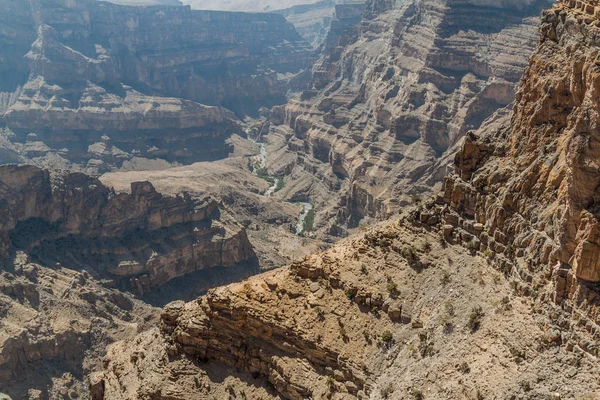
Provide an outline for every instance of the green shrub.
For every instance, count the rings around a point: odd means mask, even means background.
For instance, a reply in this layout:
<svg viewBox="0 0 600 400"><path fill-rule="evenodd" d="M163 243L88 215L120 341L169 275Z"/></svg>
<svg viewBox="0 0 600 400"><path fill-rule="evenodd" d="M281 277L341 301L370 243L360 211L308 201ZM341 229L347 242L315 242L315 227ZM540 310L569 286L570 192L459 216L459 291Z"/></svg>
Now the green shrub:
<svg viewBox="0 0 600 400"><path fill-rule="evenodd" d="M481 323L481 321L485 315L481 306L476 306L472 308L467 325L467 326L473 333L477 331L480 327Z"/></svg>
<svg viewBox="0 0 600 400"><path fill-rule="evenodd" d="M391 298L396 298L400 295L400 291L398 288L397 284L392 280L390 280L387 285L387 290Z"/></svg>
<svg viewBox="0 0 600 400"><path fill-rule="evenodd" d="M382 342L389 345L389 344L393 343L394 339L392 332L388 330L384 331L381 337Z"/></svg>

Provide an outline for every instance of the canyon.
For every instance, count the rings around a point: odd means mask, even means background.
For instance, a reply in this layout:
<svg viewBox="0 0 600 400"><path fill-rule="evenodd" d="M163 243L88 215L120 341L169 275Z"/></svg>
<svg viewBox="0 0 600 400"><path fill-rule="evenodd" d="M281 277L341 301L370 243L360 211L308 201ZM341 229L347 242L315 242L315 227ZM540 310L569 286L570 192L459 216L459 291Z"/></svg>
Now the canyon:
<svg viewBox="0 0 600 400"><path fill-rule="evenodd" d="M550 5L550 1L510 2L481 2L464 0L455 2L369 2L362 18L362 6L358 4L338 5L338 21L333 24L322 55L314 64L308 89L284 107L275 107L272 112L270 128L273 136L279 136L282 147L267 164L276 174L291 170L295 181L304 180L303 193L290 193L289 197L308 196L318 207L317 224L323 234L344 232L365 220L385 218L416 199L429 196L440 185L460 141L469 130L477 129L487 118L502 110L512 102L518 81L538 38L537 29L540 11Z"/></svg>
<svg viewBox="0 0 600 400"><path fill-rule="evenodd" d="M233 134L245 134L238 118L257 114L259 109L285 102L286 79L304 69L311 50L292 26L281 15L229 13L214 11L198 11L179 6L143 7L127 7L91 0L16 3L7 0L0 3L3 32L0 43L7 51L0 61L0 109L4 162L32 162L38 166L79 170L96 175L122 167L124 163L164 166L225 158L232 151L227 139Z"/></svg>
<svg viewBox="0 0 600 400"><path fill-rule="evenodd" d="M443 188L434 198L404 209L399 216L284 268L213 291L191 303L173 302L162 310L160 327L109 349L107 368L93 377L96 398L207 398L223 396L261 398L403 399L408 398L595 398L600 389L597 377L600 333L600 300L595 259L595 221L593 195L597 191L594 149L597 98L594 94L598 45L594 41L598 27L593 13L571 2L560 2L543 14L538 45L519 84L513 111L490 119L476 132L468 132L453 162L454 171L445 178ZM222 383L215 373L221 364L236 370Z"/></svg>
<svg viewBox="0 0 600 400"><path fill-rule="evenodd" d="M88 0L17 3L0 0L0 46L9 50L0 57L0 152L4 165L0 165L0 398L19 399L88 398L92 400L291 399L595 399L600 391L600 280L597 195L599 181L596 149L598 121L597 66L600 5L594 1L376 0L338 4L313 2L269 13L202 11L179 5L132 7ZM311 31L289 21L331 14L331 21Z"/></svg>

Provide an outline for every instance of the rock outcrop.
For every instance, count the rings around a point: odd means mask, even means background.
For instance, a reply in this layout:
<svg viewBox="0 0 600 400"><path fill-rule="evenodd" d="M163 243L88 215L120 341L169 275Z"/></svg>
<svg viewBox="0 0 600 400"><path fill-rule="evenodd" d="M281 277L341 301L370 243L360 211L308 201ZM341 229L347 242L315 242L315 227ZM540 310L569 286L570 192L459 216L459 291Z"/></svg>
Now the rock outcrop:
<svg viewBox="0 0 600 400"><path fill-rule="evenodd" d="M598 28L592 2L563 2L543 14L540 42L520 82L513 111L488 120L477 133L469 132L455 159L455 172L449 174L438 197L408 210L398 221L391 221L280 270L211 292L192 303L175 302L163 309L161 327L131 341L115 344L108 353L107 368L94 377L103 390L94 400L121 398L183 399L255 395L264 398L398 399L413 398L594 398L600 390L597 376L600 350L599 297L596 263L597 234L596 193L599 182L596 148L598 86ZM214 372L221 365L241 371L225 384Z"/></svg>
<svg viewBox="0 0 600 400"><path fill-rule="evenodd" d="M155 325L157 317L157 310L117 290L100 285L86 270L75 271L60 267L49 268L33 262L23 253L17 253L10 268L4 268L0 274L0 392L9 395L14 399L85 398L88 392L84 380L85 375L100 367L107 345L117 340L123 340Z"/></svg>
<svg viewBox="0 0 600 400"><path fill-rule="evenodd" d="M430 189L441 182L459 142L468 130L477 128L489 117L513 101L515 86L534 49L541 10L550 5L551 1L506 1L494 2L437 0L404 2L368 1L366 5L353 3L337 6L338 18L333 22L322 58L313 67L311 84L300 99L289 102L285 108L275 108L272 118L272 132L281 133L288 138L287 151L297 156L285 166L273 158L271 166L274 170L293 169L306 171L328 187L326 193L319 193L320 184L315 183L308 195L319 205L321 225L336 231L331 225L356 226L363 217L384 218L414 200L415 196L432 193ZM332 191L340 203L331 200Z"/></svg>
<svg viewBox="0 0 600 400"><path fill-rule="evenodd" d="M123 161L134 157L166 160L170 163L187 163L226 157L231 149L224 141L233 133L244 134L234 112L240 117L256 113L259 108L285 102L286 80L304 68L311 50L290 24L280 15L197 11L178 6L128 7L92 0L16 3L7 0L0 2L0 46L6 50L0 60L0 128L9 144L1 144L15 159L32 160L39 165L83 170L95 174L122 167Z"/></svg>
<svg viewBox="0 0 600 400"><path fill-rule="evenodd" d="M113 280L116 284L142 295L176 278L204 269L216 267L232 267L239 263L253 260L255 256L244 229L220 210L215 200L197 201L188 196L168 197L158 194L149 182L131 183L131 193L116 194L96 179L79 173L50 172L31 166L1 166L0 171L0 196L2 200L0 216L1 257L5 264L10 264L15 251L23 251L42 265L61 265L76 270L84 266L92 268L99 278Z"/></svg>
<svg viewBox="0 0 600 400"><path fill-rule="evenodd" d="M482 257L473 255L464 247L441 244L437 235L404 222L384 225L365 234L339 243L327 252L309 257L290 266L228 287L211 290L208 295L192 303L175 302L163 309L161 328L110 347L106 370L94 375L95 385L104 389L92 400L145 398L182 400L234 397L273 399L329 398L334 399L404 399L408 393L420 393L428 398L509 398L545 396L572 397L589 395L599 390L596 378L597 359L584 356L576 343L593 343L592 335L583 326L569 322L568 314L551 303L530 300L512 291L511 284ZM571 370L568 364L581 359L579 366ZM580 379L569 379L577 373Z"/></svg>
<svg viewBox="0 0 600 400"><path fill-rule="evenodd" d="M555 288L552 300L560 304L582 307L597 325L600 321L600 306L598 251L600 244L597 233L598 219L597 201L600 178L596 165L599 156L597 147L598 113L598 69L596 59L600 50L598 21L593 9L594 2L566 2L559 3L543 17L540 43L522 79L511 118L498 127L469 135L456 159L456 172L445 180L443 200L450 207L445 220L456 229L455 236L466 229L472 235L474 225L479 227L477 234L471 237L480 248L502 253L509 257L522 257L528 265L528 275L552 279Z"/></svg>

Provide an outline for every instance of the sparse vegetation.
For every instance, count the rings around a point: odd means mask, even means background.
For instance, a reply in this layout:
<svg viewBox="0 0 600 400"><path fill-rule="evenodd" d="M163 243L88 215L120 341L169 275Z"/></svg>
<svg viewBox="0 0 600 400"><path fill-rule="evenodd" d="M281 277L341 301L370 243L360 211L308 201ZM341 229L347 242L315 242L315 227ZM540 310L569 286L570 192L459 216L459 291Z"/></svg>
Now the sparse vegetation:
<svg viewBox="0 0 600 400"><path fill-rule="evenodd" d="M335 381L335 380L331 375L327 377L327 384L330 388L334 387L336 382Z"/></svg>
<svg viewBox="0 0 600 400"><path fill-rule="evenodd" d="M443 286L447 286L451 281L449 272L445 270L442 270L440 281L442 285Z"/></svg>
<svg viewBox="0 0 600 400"><path fill-rule="evenodd" d="M381 337L382 342L387 345L389 345L393 343L394 342L394 338L392 332L388 330L387 330L385 331L384 331Z"/></svg>
<svg viewBox="0 0 600 400"><path fill-rule="evenodd" d="M471 369L468 363L466 361L459 364L458 369L461 373L466 374L470 373Z"/></svg>
<svg viewBox="0 0 600 400"><path fill-rule="evenodd" d="M480 327L481 323L481 321L485 315L485 314L481 306L476 306L472 308L467 325L467 326L471 331L473 333L477 331Z"/></svg>
<svg viewBox="0 0 600 400"><path fill-rule="evenodd" d="M479 248L480 244L476 241L474 239L467 243L467 249L473 252L474 252L480 249Z"/></svg>
<svg viewBox="0 0 600 400"><path fill-rule="evenodd" d="M318 319L322 321L325 320L325 315L322 309L318 307L317 306L314 310L316 314Z"/></svg>
<svg viewBox="0 0 600 400"><path fill-rule="evenodd" d="M392 384L390 383L380 390L380 394L382 398L383 399L387 399L393 394L394 390L394 388Z"/></svg>
<svg viewBox="0 0 600 400"><path fill-rule="evenodd" d="M391 298L397 298L400 294L400 290L399 290L397 285L393 280L389 280L387 284L387 290Z"/></svg>
<svg viewBox="0 0 600 400"><path fill-rule="evenodd" d="M366 264L363 263L360 270L363 275L368 275L368 271L369 272Z"/></svg>
<svg viewBox="0 0 600 400"><path fill-rule="evenodd" d="M308 212L304 220L303 228L303 232L312 232L314 229L314 222L316 214L316 210L312 207Z"/></svg>
<svg viewBox="0 0 600 400"><path fill-rule="evenodd" d="M278 192L283 189L285 182L284 183L284 178L285 177L281 176L279 177L278 177L276 186L274 190L274 192Z"/></svg>
<svg viewBox="0 0 600 400"><path fill-rule="evenodd" d="M424 400L424 396L422 392L421 391L417 389L413 389L411 392L413 399L418 400Z"/></svg>
<svg viewBox="0 0 600 400"><path fill-rule="evenodd" d="M366 342L369 344L373 343L372 342L370 333L366 330L362 330L364 331L362 332Z"/></svg>
<svg viewBox="0 0 600 400"><path fill-rule="evenodd" d="M405 246L402 250L402 255L411 266L415 264L418 260L418 255L416 249L412 246Z"/></svg>
<svg viewBox="0 0 600 400"><path fill-rule="evenodd" d="M519 381L519 385L521 389L525 392L528 392L532 390L531 384L529 381L525 380L520 382Z"/></svg>
<svg viewBox="0 0 600 400"><path fill-rule="evenodd" d="M420 342L418 347L419 353L420 354L422 358L433 356L435 353L433 340L430 334L426 333L422 333L420 336Z"/></svg>

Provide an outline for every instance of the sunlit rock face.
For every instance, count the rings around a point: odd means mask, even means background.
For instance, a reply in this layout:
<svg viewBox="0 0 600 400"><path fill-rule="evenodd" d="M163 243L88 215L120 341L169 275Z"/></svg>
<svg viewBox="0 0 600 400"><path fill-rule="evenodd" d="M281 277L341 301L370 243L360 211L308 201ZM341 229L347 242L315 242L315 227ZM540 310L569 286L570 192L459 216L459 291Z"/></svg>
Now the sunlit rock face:
<svg viewBox="0 0 600 400"><path fill-rule="evenodd" d="M456 159L457 173L445 179L445 199L456 211L489 227L500 246L508 246L526 253L531 262L551 270L558 282L557 299L568 298L589 302L597 301L597 296L588 290L600 281L600 265L597 260L600 249L598 199L598 185L600 181L597 165L599 154L597 143L598 119L598 68L596 60L600 48L598 12L594 2L564 1L544 14L539 45L530 62L519 87L511 119L498 129L487 129L467 139Z"/></svg>

